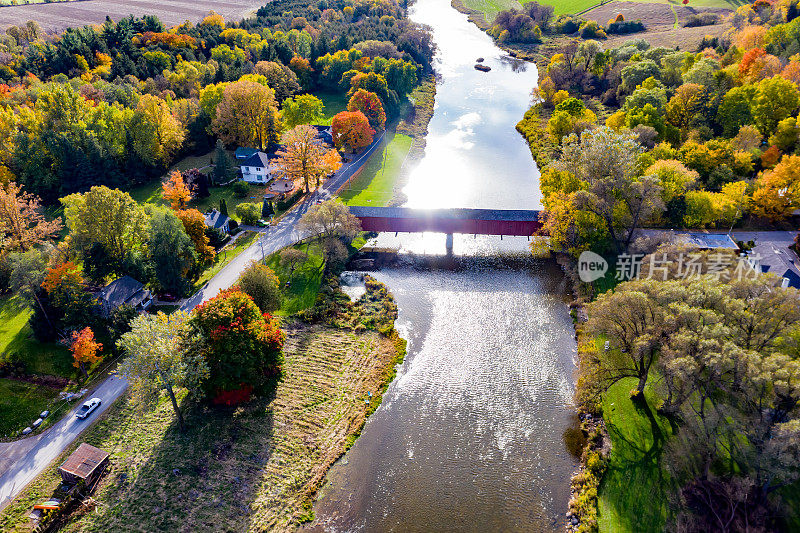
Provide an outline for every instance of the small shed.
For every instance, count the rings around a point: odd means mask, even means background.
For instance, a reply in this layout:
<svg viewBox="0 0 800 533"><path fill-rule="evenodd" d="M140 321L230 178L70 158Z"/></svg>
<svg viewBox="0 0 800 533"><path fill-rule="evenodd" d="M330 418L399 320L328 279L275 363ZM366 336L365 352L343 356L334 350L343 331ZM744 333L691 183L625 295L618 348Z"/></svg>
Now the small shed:
<svg viewBox="0 0 800 533"><path fill-rule="evenodd" d="M92 481L98 477L108 463L109 453L99 449L86 443L82 443L67 459L59 468L59 472L64 482L70 484L74 484L81 480Z"/></svg>

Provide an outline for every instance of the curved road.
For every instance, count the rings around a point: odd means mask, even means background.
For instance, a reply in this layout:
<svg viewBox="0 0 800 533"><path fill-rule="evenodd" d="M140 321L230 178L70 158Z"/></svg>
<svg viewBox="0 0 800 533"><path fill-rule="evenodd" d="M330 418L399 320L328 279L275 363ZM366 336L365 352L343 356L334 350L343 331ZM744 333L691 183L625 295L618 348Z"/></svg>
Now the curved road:
<svg viewBox="0 0 800 533"><path fill-rule="evenodd" d="M0 443L0 469L8 468L0 478L0 511L54 460L127 389L127 381L121 376L111 375L85 398L100 397L102 405L85 420L76 419L74 415L82 401L62 419L40 435L9 443ZM213 297L236 281L243 270L254 260L259 260L308 236L296 228L298 221L311 206L334 195L364 164L383 141L384 133L352 161L344 164L335 175L326 181L321 189L310 194L306 199L284 215L275 225L259 230L261 234L253 244L242 252L210 280L203 288L181 305L182 310L189 311L201 303Z"/></svg>

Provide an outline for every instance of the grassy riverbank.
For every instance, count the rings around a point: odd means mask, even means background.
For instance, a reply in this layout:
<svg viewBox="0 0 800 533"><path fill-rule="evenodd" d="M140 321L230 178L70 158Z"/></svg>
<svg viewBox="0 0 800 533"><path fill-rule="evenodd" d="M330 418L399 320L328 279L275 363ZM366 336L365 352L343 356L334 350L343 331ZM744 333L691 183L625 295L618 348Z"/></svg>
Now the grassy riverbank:
<svg viewBox="0 0 800 533"><path fill-rule="evenodd" d="M138 413L127 396L120 399L63 457L84 441L111 452L111 467L94 496L96 502L84 513L76 513L63 530L69 531L108 530L176 531L181 530L293 530L303 517L309 518L312 500L330 465L345 452L374 406L364 401L371 390L376 405L393 372L394 365L405 355L392 338L373 332L355 333L349 330L293 323L288 329L283 380L272 399L256 401L236 411L189 409L187 434L178 433L170 403L164 398L153 411ZM57 469L62 456L0 515L0 529L7 531L26 530L27 513L35 502L50 495L59 483Z"/></svg>
<svg viewBox="0 0 800 533"><path fill-rule="evenodd" d="M339 195L346 205L369 206L384 206L395 196L396 183L413 141L411 136L391 132L387 132L382 147L374 153L356 178L350 181L347 187L341 190Z"/></svg>

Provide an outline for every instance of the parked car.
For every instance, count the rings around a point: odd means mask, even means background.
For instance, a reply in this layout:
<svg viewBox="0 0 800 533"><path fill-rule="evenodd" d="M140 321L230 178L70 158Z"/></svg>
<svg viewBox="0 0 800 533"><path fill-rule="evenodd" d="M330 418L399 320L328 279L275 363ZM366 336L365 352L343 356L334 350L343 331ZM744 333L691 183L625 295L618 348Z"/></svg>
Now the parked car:
<svg viewBox="0 0 800 533"><path fill-rule="evenodd" d="M169 302L174 302L180 299L176 296L170 293L164 293L160 295L159 296L159 300Z"/></svg>
<svg viewBox="0 0 800 533"><path fill-rule="evenodd" d="M80 419L84 419L95 410L99 407L101 403L101 399L95 397L85 402L76 413L76 417Z"/></svg>
<svg viewBox="0 0 800 533"><path fill-rule="evenodd" d="M256 226L259 227L268 227L270 222L263 219L259 219L258 221L257 219Z"/></svg>

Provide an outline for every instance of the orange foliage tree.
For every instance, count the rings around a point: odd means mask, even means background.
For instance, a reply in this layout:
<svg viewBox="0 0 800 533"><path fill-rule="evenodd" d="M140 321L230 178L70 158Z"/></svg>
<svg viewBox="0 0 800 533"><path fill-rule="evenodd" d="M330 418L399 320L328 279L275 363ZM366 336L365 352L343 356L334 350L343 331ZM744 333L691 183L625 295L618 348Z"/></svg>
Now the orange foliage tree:
<svg viewBox="0 0 800 533"><path fill-rule="evenodd" d="M171 173L169 179L162 184L163 197L169 201L172 209L177 210L185 209L186 205L190 200L192 195L183 178L182 173L176 170Z"/></svg>
<svg viewBox="0 0 800 533"><path fill-rule="evenodd" d="M786 218L795 210L800 208L800 156L794 155L785 155L773 170L765 171L759 178L756 184L756 189L753 195L753 214L767 218L772 221L778 221Z"/></svg>
<svg viewBox="0 0 800 533"><path fill-rule="evenodd" d="M343 111L334 116L332 120L332 135L334 143L338 148L349 150L355 152L371 144L375 131L371 128L367 117L360 111L351 112L349 111Z"/></svg>
<svg viewBox="0 0 800 533"><path fill-rule="evenodd" d="M360 111L367 117L370 127L377 131L381 131L385 128L386 118L386 114L380 99L377 94L359 88L350 99L347 106L347 110L351 112Z"/></svg>
<svg viewBox="0 0 800 533"><path fill-rule="evenodd" d="M176 215L182 223L187 234L192 241L198 254L201 263L207 264L214 260L216 253L213 247L209 245L209 239L205 232L206 227L204 216L196 209L188 209L177 211Z"/></svg>
<svg viewBox="0 0 800 533"><path fill-rule="evenodd" d="M23 191L21 187L14 182L10 182L6 185L0 185L0 229L5 235L5 249L26 251L32 247L56 236L62 225L59 220L47 221L41 211L39 198L32 194Z"/></svg>
<svg viewBox="0 0 800 533"><path fill-rule="evenodd" d="M314 127L307 125L299 125L285 133L283 137L284 148L277 153L277 157L273 161L277 170L282 177L304 184L307 193L312 185L315 188L320 186L324 177L337 170L341 167L341 159L337 151L326 147L317 139L317 131Z"/></svg>
<svg viewBox="0 0 800 533"><path fill-rule="evenodd" d="M74 359L73 366L80 369L85 376L87 375L86 364L91 365L103 359L98 353L102 348L102 344L95 341L94 333L90 327L86 327L82 330L73 332L70 347Z"/></svg>

